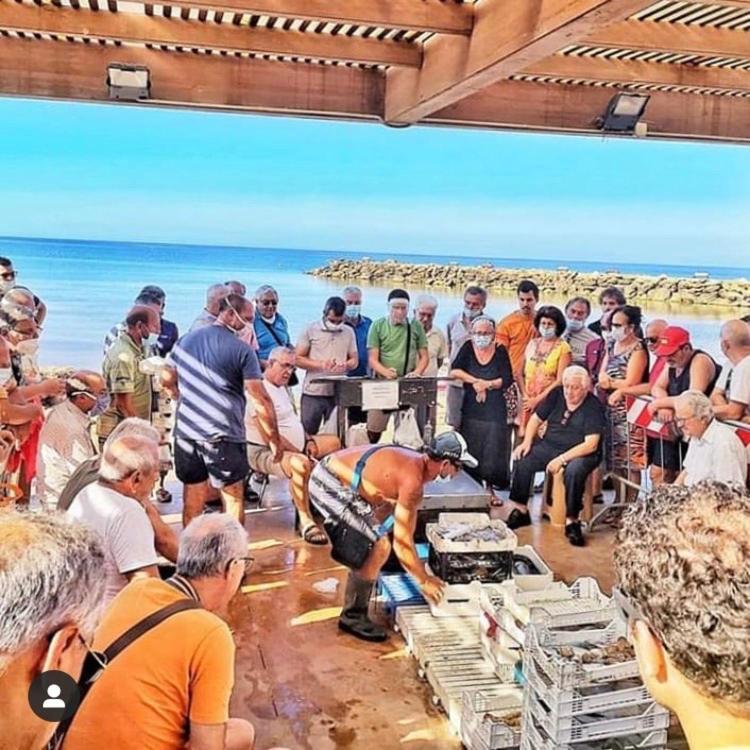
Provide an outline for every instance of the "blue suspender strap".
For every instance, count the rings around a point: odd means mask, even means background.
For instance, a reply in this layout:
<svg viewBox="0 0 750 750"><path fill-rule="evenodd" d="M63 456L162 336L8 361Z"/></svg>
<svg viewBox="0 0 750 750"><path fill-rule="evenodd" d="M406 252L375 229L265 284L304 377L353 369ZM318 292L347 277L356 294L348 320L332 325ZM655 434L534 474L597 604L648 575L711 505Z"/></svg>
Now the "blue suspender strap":
<svg viewBox="0 0 750 750"><path fill-rule="evenodd" d="M359 489L362 481L362 473L365 467L367 461L371 455L380 449L386 447L384 444L372 447L365 451L358 461L355 467L350 485L352 492L359 493ZM388 534L393 527L395 520L392 513L374 530L379 538Z"/></svg>

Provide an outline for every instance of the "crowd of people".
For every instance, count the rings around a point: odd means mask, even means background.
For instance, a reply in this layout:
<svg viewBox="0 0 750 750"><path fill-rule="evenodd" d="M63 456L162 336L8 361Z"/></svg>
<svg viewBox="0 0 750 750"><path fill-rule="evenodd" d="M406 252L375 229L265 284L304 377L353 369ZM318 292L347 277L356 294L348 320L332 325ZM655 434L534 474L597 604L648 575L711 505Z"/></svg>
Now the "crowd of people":
<svg viewBox="0 0 750 750"><path fill-rule="evenodd" d="M436 324L438 300L427 294L413 300L404 288L390 291L384 316L365 317L362 289L350 285L324 302L320 313L293 338L276 289L264 284L251 296L239 280L216 284L207 289L205 305L184 335L165 317L166 294L159 286L146 285L104 339L101 372L82 370L45 378L37 359L47 308L32 291L19 285L11 259L0 258L0 455L3 503L23 506L35 498L45 513L0 515L0 656L12 666L0 670L0 688L52 668L79 675L82 665L129 628L187 599L194 610L139 638L91 689L63 739L66 750L114 745L123 726L140 737L139 747L196 749L253 747L253 727L229 716L234 646L220 615L237 590L248 567L245 506L252 493L250 475L288 480L299 534L308 545L330 545L333 558L350 568L339 628L364 640L383 641L386 631L368 617L368 605L378 573L393 551L429 600L440 601L444 584L426 570L413 543L417 514L427 483L450 480L462 469L485 486L494 504L506 505L508 527L516 529L532 524L529 502L540 474L563 477L567 538L574 547L586 544L580 517L587 485L600 497L604 480L615 481L635 496L650 484L660 498L692 498L691 489L719 483L738 495L716 497L723 508L741 505L748 478L748 452L730 421L750 422L750 322L730 319L720 329L724 365L693 346L689 331L660 318L649 320L615 287L604 289L597 300L602 314L591 323L592 301L575 296L562 308L540 302L541 292L531 279L517 286L517 308L497 322L488 312L488 291L471 285L444 332ZM346 424L360 427L366 444L354 445L336 429L335 378L432 378L444 375L446 432L430 438L421 451L380 441L400 409L347 408ZM156 503L172 498L163 481L172 469L182 486L182 529L179 534L163 520ZM124 690L146 696L104 727L98 719L114 692ZM21 704L10 706L32 748L44 746L46 729ZM624 561L623 586L653 622L648 596L629 578ZM649 660L673 658L661 652L640 633ZM667 646L669 627L649 635ZM632 415L633 410L648 414L646 427ZM223 513L203 515L209 506L219 504ZM165 655L157 662L148 658L153 648ZM420 414L419 428L435 414Z"/></svg>

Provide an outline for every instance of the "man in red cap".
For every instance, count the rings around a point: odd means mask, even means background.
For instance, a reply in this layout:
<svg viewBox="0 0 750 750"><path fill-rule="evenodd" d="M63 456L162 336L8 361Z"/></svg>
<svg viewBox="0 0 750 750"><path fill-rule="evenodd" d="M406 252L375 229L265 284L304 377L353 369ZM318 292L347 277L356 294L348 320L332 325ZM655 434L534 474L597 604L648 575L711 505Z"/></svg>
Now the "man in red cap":
<svg viewBox="0 0 750 750"><path fill-rule="evenodd" d="M666 358L667 365L652 386L651 393L653 400L649 407L649 411L657 416L658 420L665 423L672 423L674 419L674 398L687 390L698 391L709 396L721 371L721 367L705 352L692 348L689 331L679 326L668 326L662 332L655 352L656 356ZM654 484L673 482L679 473L687 451L687 444L681 441L675 432L675 441L661 440L654 453L651 469L651 479Z"/></svg>

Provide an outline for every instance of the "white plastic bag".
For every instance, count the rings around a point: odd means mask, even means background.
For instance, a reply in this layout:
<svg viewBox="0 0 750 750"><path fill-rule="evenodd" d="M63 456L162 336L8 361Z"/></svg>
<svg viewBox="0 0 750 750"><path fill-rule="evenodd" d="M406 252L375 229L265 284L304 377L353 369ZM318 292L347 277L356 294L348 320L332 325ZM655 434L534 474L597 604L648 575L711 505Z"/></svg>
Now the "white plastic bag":
<svg viewBox="0 0 750 750"><path fill-rule="evenodd" d="M348 428L346 438L346 447L352 447L366 445L370 443L367 431L367 427L366 423L360 423L351 426Z"/></svg>
<svg viewBox="0 0 750 750"><path fill-rule="evenodd" d="M423 447L424 443L416 418L415 412L413 408L409 408L398 411L396 426L394 432L394 442L395 444L415 449L419 449Z"/></svg>

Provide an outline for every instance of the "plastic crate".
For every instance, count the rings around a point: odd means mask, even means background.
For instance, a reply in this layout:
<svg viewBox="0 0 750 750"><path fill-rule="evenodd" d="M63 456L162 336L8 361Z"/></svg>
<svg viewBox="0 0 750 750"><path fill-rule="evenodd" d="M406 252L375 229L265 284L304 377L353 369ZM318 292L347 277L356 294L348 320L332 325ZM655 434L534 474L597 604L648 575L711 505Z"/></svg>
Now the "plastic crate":
<svg viewBox="0 0 750 750"><path fill-rule="evenodd" d="M538 574L520 575L512 571L512 582L520 589L526 591L537 591L545 589L553 583L553 572L549 566L536 551L532 546L518 546L514 552L514 564L517 556L522 556L528 558L531 563L535 565L540 572Z"/></svg>
<svg viewBox="0 0 750 750"><path fill-rule="evenodd" d="M473 581L479 581L485 583L497 583L507 580L512 575L513 553L517 546L516 535L500 520L491 520L486 513L440 513L438 524L427 524L426 535L430 544L429 561L430 567L438 577L450 584L467 584ZM437 528L442 523L460 523L478 526L490 526L504 532L504 538L497 542L488 542L480 540L465 542L446 540L437 533Z"/></svg>
<svg viewBox="0 0 750 750"><path fill-rule="evenodd" d="M564 690L558 689L536 665L533 658L527 652L523 664L523 672L526 688L533 693L534 697L543 701L554 720L584 714L613 710L652 702L653 699L639 677L620 679L610 683L602 683Z"/></svg>
<svg viewBox="0 0 750 750"><path fill-rule="evenodd" d="M557 717L550 713L541 700L535 697L533 692L527 689L524 693L524 723L534 720L550 740L556 743L574 743L615 738L630 735L668 729L670 721L670 713L654 701L640 706L631 706L613 711L579 716Z"/></svg>
<svg viewBox="0 0 750 750"><path fill-rule="evenodd" d="M503 722L503 717L516 713L522 713L523 702L521 689L514 692L494 693L490 691L467 691L463 694L460 733L461 739L467 750L501 750L518 747L521 741L521 728L513 728Z"/></svg>
<svg viewBox="0 0 750 750"><path fill-rule="evenodd" d="M613 737L603 741L585 742L573 744L553 742L536 723L533 719L524 716L523 731L519 750L667 750L667 742L668 732L664 730Z"/></svg>
<svg viewBox="0 0 750 750"><path fill-rule="evenodd" d="M519 652L505 648L488 638L486 634L480 632L480 643L482 651L485 657L493 666L495 673L502 682L523 684L523 674L522 663Z"/></svg>
<svg viewBox="0 0 750 750"><path fill-rule="evenodd" d="M577 687L594 685L637 677L639 673L637 663L633 660L611 665L577 663L561 657L556 650L558 646L585 642L598 646L610 644L626 634L626 626L618 617L610 622L606 628L595 632L587 631L579 634L551 629L546 625L532 625L527 631L525 660L532 660L535 668L560 690L569 690Z"/></svg>

